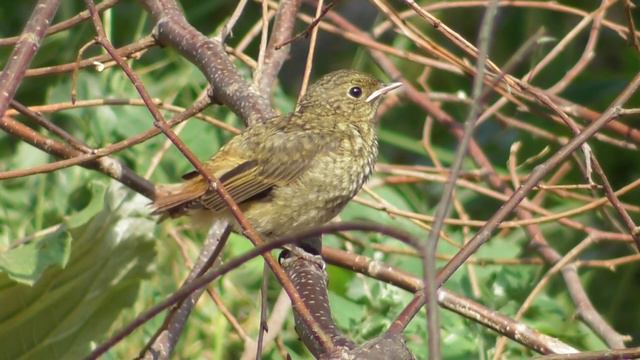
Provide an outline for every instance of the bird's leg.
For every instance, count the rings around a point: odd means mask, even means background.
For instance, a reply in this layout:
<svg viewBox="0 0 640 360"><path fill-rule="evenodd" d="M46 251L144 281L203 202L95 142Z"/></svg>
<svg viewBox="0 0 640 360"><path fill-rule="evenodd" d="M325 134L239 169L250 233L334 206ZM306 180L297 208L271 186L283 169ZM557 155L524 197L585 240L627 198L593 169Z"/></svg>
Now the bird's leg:
<svg viewBox="0 0 640 360"><path fill-rule="evenodd" d="M294 245L285 245L284 250L280 253L279 257L279 261L281 264L284 259L290 259L294 257L301 258L310 262L316 265L319 269L323 270L326 268L326 264L322 258L322 256L318 254L314 254L309 252L304 248Z"/></svg>

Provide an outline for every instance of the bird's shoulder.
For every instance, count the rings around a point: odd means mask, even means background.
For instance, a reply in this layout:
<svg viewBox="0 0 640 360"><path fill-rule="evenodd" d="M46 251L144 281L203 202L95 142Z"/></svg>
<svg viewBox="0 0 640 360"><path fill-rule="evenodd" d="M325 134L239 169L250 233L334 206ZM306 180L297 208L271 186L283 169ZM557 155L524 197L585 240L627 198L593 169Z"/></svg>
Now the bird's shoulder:
<svg viewBox="0 0 640 360"><path fill-rule="evenodd" d="M279 116L252 126L247 129L228 144L228 150L235 152L243 152L249 157L261 161L279 161L281 156L285 159L292 156L301 155L307 157L311 154L324 151L331 142L332 132L330 127L314 123L319 119L309 119L304 114L294 113Z"/></svg>

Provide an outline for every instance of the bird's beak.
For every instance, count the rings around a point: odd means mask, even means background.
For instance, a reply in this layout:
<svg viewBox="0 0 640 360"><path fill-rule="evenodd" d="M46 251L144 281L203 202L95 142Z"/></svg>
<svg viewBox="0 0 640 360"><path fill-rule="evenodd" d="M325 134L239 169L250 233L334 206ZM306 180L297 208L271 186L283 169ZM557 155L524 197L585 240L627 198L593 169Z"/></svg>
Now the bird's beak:
<svg viewBox="0 0 640 360"><path fill-rule="evenodd" d="M385 85L376 91L374 91L368 98L367 96L366 102L370 102L391 91L401 86L403 84L400 82L396 82Z"/></svg>

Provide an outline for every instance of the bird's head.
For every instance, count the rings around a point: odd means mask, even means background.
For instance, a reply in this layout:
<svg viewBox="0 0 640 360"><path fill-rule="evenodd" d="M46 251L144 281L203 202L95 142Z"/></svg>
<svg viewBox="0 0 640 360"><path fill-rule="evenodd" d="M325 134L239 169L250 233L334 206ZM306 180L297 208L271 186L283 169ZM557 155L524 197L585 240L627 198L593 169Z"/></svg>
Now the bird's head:
<svg viewBox="0 0 640 360"><path fill-rule="evenodd" d="M394 83L386 84L368 74L352 70L340 70L325 75L310 86L307 92L298 105L297 111L316 114L320 116L342 117L347 121L373 121L377 109L381 101L382 96L390 91L399 87L402 83Z"/></svg>

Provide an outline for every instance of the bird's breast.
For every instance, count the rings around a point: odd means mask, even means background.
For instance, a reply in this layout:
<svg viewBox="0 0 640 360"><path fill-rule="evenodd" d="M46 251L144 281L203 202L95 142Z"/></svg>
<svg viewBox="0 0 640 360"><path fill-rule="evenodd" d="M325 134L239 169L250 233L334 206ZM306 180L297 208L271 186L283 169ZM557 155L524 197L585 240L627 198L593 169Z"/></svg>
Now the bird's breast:
<svg viewBox="0 0 640 360"><path fill-rule="evenodd" d="M277 237L289 232L299 231L324 224L336 216L354 195L358 193L371 174L377 157L377 141L374 132L368 133L355 129L346 136L340 136L334 137L338 143L331 147L331 151L318 153L306 171L290 183L275 187L270 195L269 200L264 202L260 201L253 203L248 215L257 229L268 236Z"/></svg>
<svg viewBox="0 0 640 360"><path fill-rule="evenodd" d="M374 130L369 128L362 128L351 125L341 131L341 136L336 136L337 145L334 150L317 156L306 177L313 179L310 183L315 184L314 188L309 190L317 193L319 200L328 202L328 207L334 203L338 206L343 206L350 199L358 193L371 174L377 157L377 141Z"/></svg>

